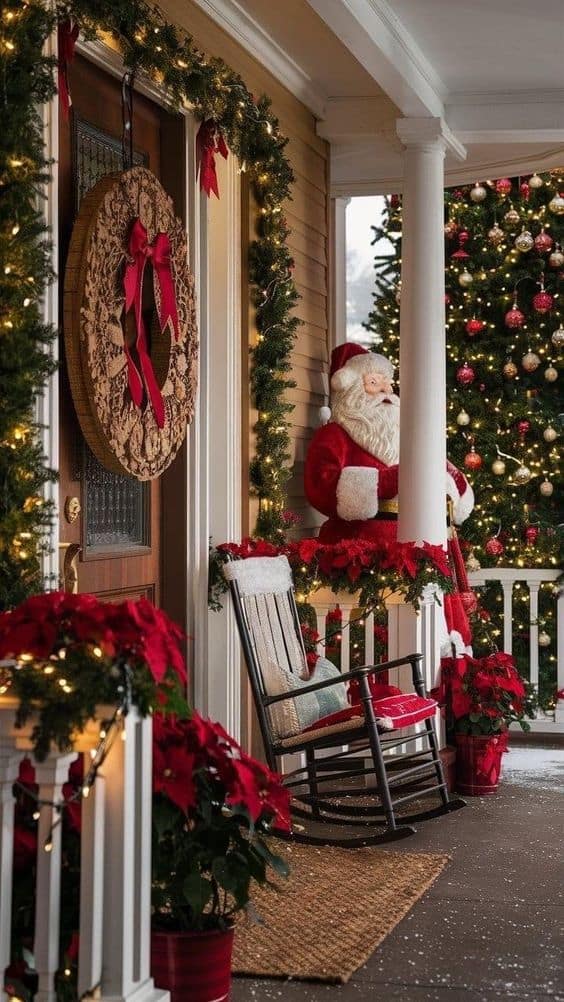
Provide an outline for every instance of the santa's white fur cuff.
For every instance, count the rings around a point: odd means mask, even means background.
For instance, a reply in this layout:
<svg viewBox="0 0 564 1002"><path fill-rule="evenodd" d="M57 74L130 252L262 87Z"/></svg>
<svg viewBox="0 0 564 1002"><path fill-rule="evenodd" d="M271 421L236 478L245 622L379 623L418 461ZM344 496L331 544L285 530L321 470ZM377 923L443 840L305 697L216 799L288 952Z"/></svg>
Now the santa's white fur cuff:
<svg viewBox="0 0 564 1002"><path fill-rule="evenodd" d="M475 500L473 490L465 478L466 488L461 496L454 479L451 474L447 472L447 493L453 502L453 520L456 525L461 525L471 513L474 507Z"/></svg>
<svg viewBox="0 0 564 1002"><path fill-rule="evenodd" d="M374 468L355 466L349 466L342 470L336 489L337 513L340 518L346 521L364 520L372 518L378 513L378 500L377 496L378 478L378 470Z"/></svg>

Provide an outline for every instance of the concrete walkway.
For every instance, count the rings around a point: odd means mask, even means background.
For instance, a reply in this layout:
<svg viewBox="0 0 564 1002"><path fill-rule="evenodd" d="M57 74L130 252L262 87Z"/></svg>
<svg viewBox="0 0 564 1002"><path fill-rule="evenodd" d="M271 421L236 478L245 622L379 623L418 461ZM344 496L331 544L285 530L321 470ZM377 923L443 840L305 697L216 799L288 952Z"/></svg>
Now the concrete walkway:
<svg viewBox="0 0 564 1002"><path fill-rule="evenodd" d="M493 1002L498 999L516 1002L564 1002L564 746L514 745L505 757L503 782L497 797L469 798L465 810L421 826L416 836L389 848L399 851L448 851L453 860L428 892L346 986L235 978L231 1002L361 1002L367 1000L389 1002Z"/></svg>

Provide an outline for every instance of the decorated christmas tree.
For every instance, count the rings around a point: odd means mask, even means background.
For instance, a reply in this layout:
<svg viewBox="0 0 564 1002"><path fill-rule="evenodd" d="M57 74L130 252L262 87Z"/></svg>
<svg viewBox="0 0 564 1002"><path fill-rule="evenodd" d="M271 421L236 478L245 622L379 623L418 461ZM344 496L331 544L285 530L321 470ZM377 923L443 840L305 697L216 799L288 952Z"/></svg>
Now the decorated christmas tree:
<svg viewBox="0 0 564 1002"><path fill-rule="evenodd" d="M494 565L553 568L559 565L561 533L559 450L563 404L558 377L564 338L564 171L515 179L503 178L445 191L445 214L447 389L447 429L449 458L468 474L476 496L476 508L459 533L466 550L469 570ZM381 350L397 364L399 357L399 304L401 296L401 201L395 195L387 200L381 224L373 229L375 245L385 236L393 244L393 254L377 254L375 304L366 325ZM541 657L541 699L549 706L553 695L542 681L552 675L555 630L552 585L541 591L539 611L539 641L545 648ZM513 627L516 646L528 650L528 597L524 595ZM496 637L501 631L495 613L502 596L486 593L482 603L493 608L491 631Z"/></svg>

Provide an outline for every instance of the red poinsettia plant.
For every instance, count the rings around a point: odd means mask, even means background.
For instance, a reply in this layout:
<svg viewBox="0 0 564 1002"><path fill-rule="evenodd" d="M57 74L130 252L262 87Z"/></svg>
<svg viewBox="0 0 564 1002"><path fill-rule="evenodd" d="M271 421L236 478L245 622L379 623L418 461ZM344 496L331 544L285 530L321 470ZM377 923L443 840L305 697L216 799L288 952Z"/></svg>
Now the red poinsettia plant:
<svg viewBox="0 0 564 1002"><path fill-rule="evenodd" d="M441 663L441 678L438 694L439 702L446 707L447 729L455 733L477 735L494 735L506 731L512 722L518 722L524 731L530 728L524 718L526 710L526 688L510 655L500 652L495 652L485 657L476 658L465 655L459 658L444 658Z"/></svg>
<svg viewBox="0 0 564 1002"><path fill-rule="evenodd" d="M21 727L32 714L37 717L32 736L36 759L45 758L52 743L63 751L71 746L73 732L82 730L87 720L95 715L97 705L134 706L144 715L159 703L174 708L181 699L181 687L186 681L186 670L181 650L182 632L165 613L157 609L145 598L116 604L103 602L91 595L50 592L29 598L13 610L0 614L0 693L17 697L16 725Z"/></svg>
<svg viewBox="0 0 564 1002"><path fill-rule="evenodd" d="M263 836L271 830L286 831L290 829L289 794L283 787L279 776L245 753L220 724L208 721L195 712L185 719L159 714L154 715L153 882L152 907L154 928L158 930L200 930L229 927L236 912L248 906L252 882L266 883L270 867L282 876L288 875L285 862L273 853Z"/></svg>

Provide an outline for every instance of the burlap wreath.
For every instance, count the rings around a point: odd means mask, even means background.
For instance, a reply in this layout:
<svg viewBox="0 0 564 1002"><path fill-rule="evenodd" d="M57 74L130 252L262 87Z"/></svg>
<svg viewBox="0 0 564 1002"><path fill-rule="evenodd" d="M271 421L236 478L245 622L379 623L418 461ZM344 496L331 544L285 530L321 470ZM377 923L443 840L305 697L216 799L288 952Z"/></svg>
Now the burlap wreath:
<svg viewBox="0 0 564 1002"><path fill-rule="evenodd" d="M68 370L74 403L83 433L96 457L110 470L142 480L156 479L169 465L182 445L194 408L198 348L193 279L187 260L187 239L184 224L175 214L173 204L156 177L143 166L103 178L84 199L72 233L65 277L64 304L64 328ZM128 244L133 224L138 218L146 229L149 243L159 234L166 234L170 243L170 262L178 321L176 333L171 322L162 331L158 320L160 289L156 273L146 266L143 290L144 316L153 316L149 323L150 358L164 407L164 427L159 427L149 396L144 392L142 405L135 404L130 391L126 342L131 350L135 339L134 317L124 316L125 300L123 277L129 258Z"/></svg>

